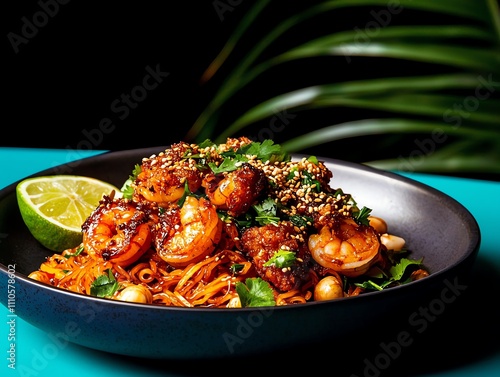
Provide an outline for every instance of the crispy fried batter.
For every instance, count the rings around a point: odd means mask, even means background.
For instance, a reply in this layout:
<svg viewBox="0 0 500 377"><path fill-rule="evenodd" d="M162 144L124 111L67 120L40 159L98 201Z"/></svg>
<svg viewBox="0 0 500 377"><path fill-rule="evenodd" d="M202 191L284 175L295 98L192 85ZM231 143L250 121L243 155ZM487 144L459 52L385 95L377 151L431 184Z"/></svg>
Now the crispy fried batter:
<svg viewBox="0 0 500 377"><path fill-rule="evenodd" d="M310 265L311 259L305 243L301 241L302 236L298 234L291 223L287 222L280 222L278 225L270 224L259 227L254 227L250 228L243 233L241 240L243 250L248 256L252 258L258 274L262 278L270 283L280 291L289 291L300 287L309 277ZM269 266L263 265L270 260L278 250L288 250L296 253L296 260L291 267L279 268L273 265Z"/></svg>
<svg viewBox="0 0 500 377"><path fill-rule="evenodd" d="M262 170L256 168L249 164L245 163L238 169L230 172L226 172L219 174L209 173L204 177L202 185L206 189L205 192L209 199L213 203L221 210L227 211L230 216L237 217L246 212L266 191L268 187L267 179Z"/></svg>

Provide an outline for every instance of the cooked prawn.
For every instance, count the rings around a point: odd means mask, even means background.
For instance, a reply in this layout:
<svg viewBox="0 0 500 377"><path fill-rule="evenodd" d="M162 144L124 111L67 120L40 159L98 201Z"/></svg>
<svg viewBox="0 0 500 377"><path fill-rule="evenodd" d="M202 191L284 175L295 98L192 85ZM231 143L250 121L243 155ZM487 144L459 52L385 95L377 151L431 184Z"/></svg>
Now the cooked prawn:
<svg viewBox="0 0 500 377"><path fill-rule="evenodd" d="M193 196L187 196L181 208L175 204L165 210L160 217L159 221L154 230L154 242L158 255L166 262L175 267L179 267L186 266L191 263L195 263L207 256L213 251L221 238L222 230L222 222L218 217L215 207L206 199L202 198L198 199Z"/></svg>
<svg viewBox="0 0 500 377"><path fill-rule="evenodd" d="M370 226L364 225L358 225L352 218L344 218L333 221L330 226L325 223L318 233L310 235L308 241L309 249L314 260L323 267L331 269L343 275L350 277L355 277L364 274L378 259L380 248L380 242L375 229Z"/></svg>
<svg viewBox="0 0 500 377"><path fill-rule="evenodd" d="M196 160L192 158L187 158L188 153L196 153L195 146L182 142L173 145L162 153L143 159L141 166L141 171L137 176L133 184L134 192L134 200L138 201L145 200L156 203L160 206L165 206L180 199L185 193L186 184L191 192L195 192L201 186L202 178L202 174Z"/></svg>
<svg viewBox="0 0 500 377"><path fill-rule="evenodd" d="M203 178L202 186L206 188L205 192L211 203L215 205L218 209L225 210L231 216L237 217L246 212L256 201L259 196L264 192L267 187L267 180L265 174L260 170L247 163L245 163L236 170L220 174L209 173Z"/></svg>
<svg viewBox="0 0 500 377"><path fill-rule="evenodd" d="M121 266L127 266L139 259L150 247L152 238L150 225L152 209L144 203L136 203L126 199L121 198L115 199L108 196L104 196L100 204L86 220L82 226L83 236L83 246L87 253L95 259L101 258Z"/></svg>

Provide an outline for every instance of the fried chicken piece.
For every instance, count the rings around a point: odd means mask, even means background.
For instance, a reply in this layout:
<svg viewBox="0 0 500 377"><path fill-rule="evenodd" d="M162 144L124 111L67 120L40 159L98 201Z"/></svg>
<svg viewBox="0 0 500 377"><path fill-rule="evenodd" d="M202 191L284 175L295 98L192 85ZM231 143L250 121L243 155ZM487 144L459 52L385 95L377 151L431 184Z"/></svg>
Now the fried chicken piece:
<svg viewBox="0 0 500 377"><path fill-rule="evenodd" d="M243 252L252 258L258 274L261 278L273 285L279 291L284 292L299 288L309 277L311 258L306 244L303 240L302 234L297 232L291 223L283 221L276 225L270 224L258 227L251 227L244 232L241 238L241 243L243 248ZM295 252L296 259L291 267L278 267L274 265L264 266L274 255L278 250L285 250Z"/></svg>

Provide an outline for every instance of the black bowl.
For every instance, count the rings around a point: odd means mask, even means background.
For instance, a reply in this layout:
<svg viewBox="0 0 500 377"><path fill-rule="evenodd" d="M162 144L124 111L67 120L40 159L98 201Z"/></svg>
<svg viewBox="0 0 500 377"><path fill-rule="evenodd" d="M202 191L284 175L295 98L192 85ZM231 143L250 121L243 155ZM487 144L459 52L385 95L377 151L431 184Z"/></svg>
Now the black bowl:
<svg viewBox="0 0 500 377"><path fill-rule="evenodd" d="M441 311L459 296L467 282L480 245L480 232L476 220L460 203L433 188L404 177L358 164L325 158L321 158L334 173L331 185L353 195L359 205L371 208L373 215L384 218L388 223L390 233L403 236L412 252L412 258L423 258L431 276L402 286L349 298L282 307L225 309L160 307L84 296L40 283L27 278L51 252L45 249L32 237L21 219L15 196L15 183L0 191L0 234L5 236L0 244L0 293L13 289L13 295L1 294L0 301L4 306L15 308L15 313L29 323L60 338L83 346L116 354L155 359L200 359L254 356L280 350L292 350L305 345L328 343L332 346L345 347L343 340L365 338L376 330L380 340L389 330L404 341L421 331L429 320L426 313ZM165 146L107 153L43 171L35 175L72 174L91 176L121 186L141 158L165 150Z"/></svg>

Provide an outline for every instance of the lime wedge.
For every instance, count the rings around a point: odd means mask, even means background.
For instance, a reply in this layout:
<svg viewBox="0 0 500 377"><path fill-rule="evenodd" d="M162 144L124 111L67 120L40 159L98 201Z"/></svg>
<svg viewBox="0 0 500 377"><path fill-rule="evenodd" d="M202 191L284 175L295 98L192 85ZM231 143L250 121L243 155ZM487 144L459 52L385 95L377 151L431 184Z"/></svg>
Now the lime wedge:
<svg viewBox="0 0 500 377"><path fill-rule="evenodd" d="M22 219L33 236L45 247L53 251L60 252L66 249L78 246L82 239L81 226L86 219L97 207L104 194L109 195L114 190L117 198L121 193L119 189L113 185L97 179L83 176L67 175L53 175L28 178L20 182L16 188L17 200Z"/></svg>

